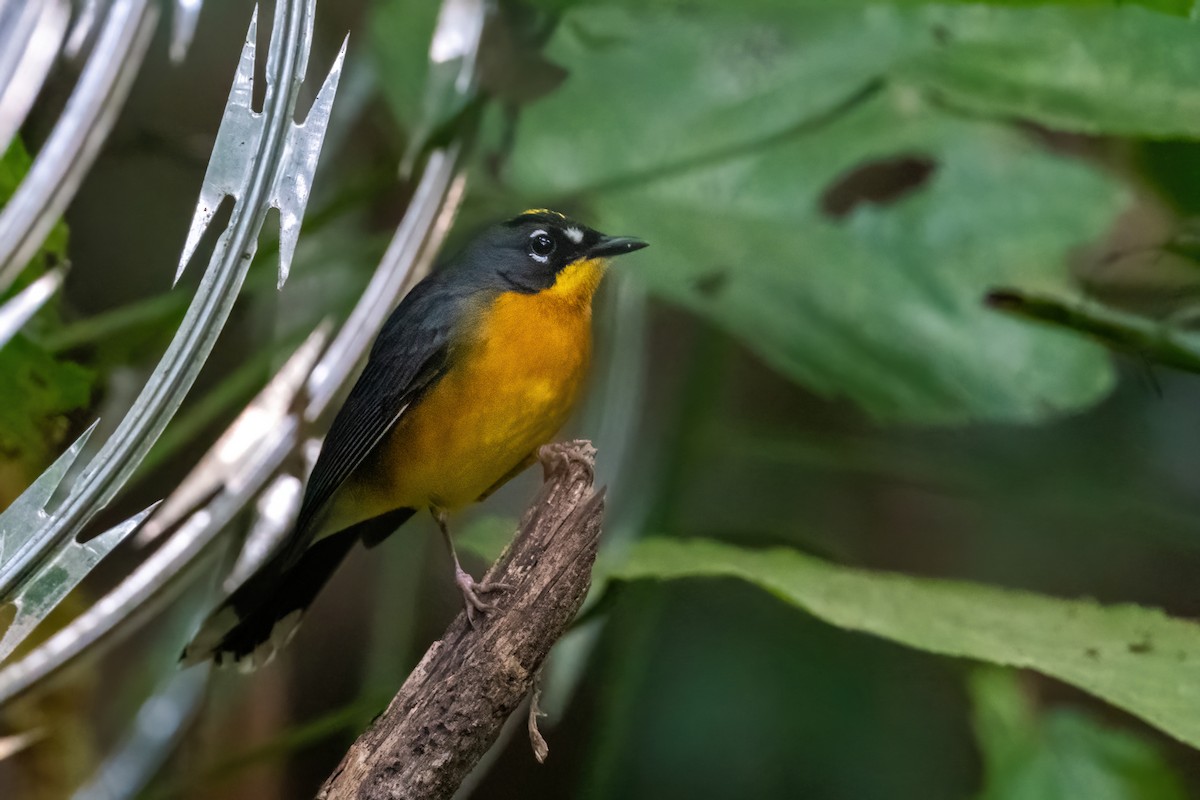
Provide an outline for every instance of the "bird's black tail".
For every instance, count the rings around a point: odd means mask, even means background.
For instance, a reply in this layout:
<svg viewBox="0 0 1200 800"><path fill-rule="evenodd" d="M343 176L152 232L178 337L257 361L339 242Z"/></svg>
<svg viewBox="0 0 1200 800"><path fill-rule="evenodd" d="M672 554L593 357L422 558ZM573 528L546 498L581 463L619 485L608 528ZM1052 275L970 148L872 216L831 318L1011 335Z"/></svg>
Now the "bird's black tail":
<svg viewBox="0 0 1200 800"><path fill-rule="evenodd" d="M207 618L180 657L185 666L213 659L218 665L233 663L249 671L268 662L295 632L304 613L355 544L362 539L370 548L388 536L414 513L413 509L401 508L315 541L295 563L284 567L280 555L268 561Z"/></svg>
<svg viewBox="0 0 1200 800"><path fill-rule="evenodd" d="M265 664L283 647L295 632L302 616L358 539L356 532L348 530L318 541L305 552L296 563L285 569L280 568L277 558L266 563L208 617L180 657L185 666L211 659L218 665L232 663L249 670Z"/></svg>

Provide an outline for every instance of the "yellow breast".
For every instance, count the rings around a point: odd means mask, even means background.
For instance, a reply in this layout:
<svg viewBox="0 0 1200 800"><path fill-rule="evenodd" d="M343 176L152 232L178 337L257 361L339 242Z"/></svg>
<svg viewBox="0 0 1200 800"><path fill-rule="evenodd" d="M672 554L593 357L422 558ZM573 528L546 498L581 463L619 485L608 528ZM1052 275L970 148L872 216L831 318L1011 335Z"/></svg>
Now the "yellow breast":
<svg viewBox="0 0 1200 800"><path fill-rule="evenodd" d="M361 520L395 508L436 505L450 510L473 502L550 440L565 422L581 392L591 354L591 297L606 267L603 261L583 261L563 269L554 287L534 295L515 292L502 293L474 320L473 333L460 345L446 375L403 416L385 442L373 474L352 477L345 500L356 506L336 515L345 523L348 515Z"/></svg>

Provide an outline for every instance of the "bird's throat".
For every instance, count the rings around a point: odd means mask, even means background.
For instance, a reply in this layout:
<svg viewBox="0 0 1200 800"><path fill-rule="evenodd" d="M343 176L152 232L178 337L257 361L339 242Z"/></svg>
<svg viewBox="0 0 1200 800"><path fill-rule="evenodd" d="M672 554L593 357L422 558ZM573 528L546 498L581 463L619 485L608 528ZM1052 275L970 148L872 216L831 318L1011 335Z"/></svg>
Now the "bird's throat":
<svg viewBox="0 0 1200 800"><path fill-rule="evenodd" d="M590 307L595 292L602 280L608 266L607 259L581 259L567 265L558 272L554 285L538 294L574 305Z"/></svg>

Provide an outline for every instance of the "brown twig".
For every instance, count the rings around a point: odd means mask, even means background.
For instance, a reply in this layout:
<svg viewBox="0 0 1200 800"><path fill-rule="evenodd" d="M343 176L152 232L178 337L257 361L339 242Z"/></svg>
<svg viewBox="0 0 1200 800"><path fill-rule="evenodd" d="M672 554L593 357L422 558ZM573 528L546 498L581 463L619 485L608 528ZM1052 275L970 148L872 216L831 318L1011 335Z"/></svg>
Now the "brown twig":
<svg viewBox="0 0 1200 800"><path fill-rule="evenodd" d="M593 492L594 449L586 440L545 446L538 455L544 466L546 484L524 516L517 536L483 580L510 584L512 588L497 597L497 608L471 626L461 612L440 640L431 646L384 713L355 742L320 791L318 800L381 800L385 798L449 798L497 737L504 722L530 692L545 656L575 616L587 592L601 527L603 491Z"/></svg>

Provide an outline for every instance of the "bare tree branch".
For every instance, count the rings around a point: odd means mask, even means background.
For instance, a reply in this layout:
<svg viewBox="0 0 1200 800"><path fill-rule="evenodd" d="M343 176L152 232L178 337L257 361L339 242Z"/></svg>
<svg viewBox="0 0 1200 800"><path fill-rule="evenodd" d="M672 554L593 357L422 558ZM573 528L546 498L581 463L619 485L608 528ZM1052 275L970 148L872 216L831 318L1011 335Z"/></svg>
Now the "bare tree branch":
<svg viewBox="0 0 1200 800"><path fill-rule="evenodd" d="M384 713L357 740L320 791L318 800L374 800L406 798L449 798L495 740L504 722L530 691L546 655L578 611L589 587L601 526L604 493L593 491L594 448L586 440L544 446L539 455L545 469L545 486L526 512L517 536L483 580L512 586L497 598L497 608L472 625L461 612L441 639L431 646ZM531 720L531 737L536 730L535 720Z"/></svg>

